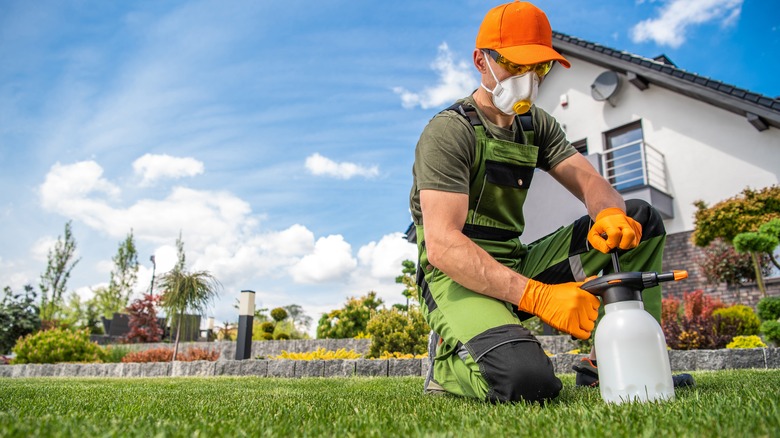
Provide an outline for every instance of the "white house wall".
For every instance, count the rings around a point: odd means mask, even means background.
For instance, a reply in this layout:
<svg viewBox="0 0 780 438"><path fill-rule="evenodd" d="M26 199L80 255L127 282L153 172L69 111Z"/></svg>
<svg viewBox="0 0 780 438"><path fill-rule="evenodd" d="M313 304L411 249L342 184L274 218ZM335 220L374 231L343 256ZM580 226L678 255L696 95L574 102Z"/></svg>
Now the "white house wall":
<svg viewBox="0 0 780 438"><path fill-rule="evenodd" d="M603 152L604 132L641 119L645 142L665 154L670 192L674 199L674 218L664 221L669 233L692 230L694 225L694 201L702 200L710 205L739 193L746 187L761 188L780 182L780 130L772 128L759 132L741 116L652 84L643 92L631 84L621 75L621 86L613 108L609 103L595 101L590 94L590 86L598 75L607 70L592 64L569 56L573 68L567 70L557 65L541 86L537 105L551 113L564 127L571 142L587 138L589 152ZM561 103L561 95L566 95L569 103L565 108Z"/></svg>

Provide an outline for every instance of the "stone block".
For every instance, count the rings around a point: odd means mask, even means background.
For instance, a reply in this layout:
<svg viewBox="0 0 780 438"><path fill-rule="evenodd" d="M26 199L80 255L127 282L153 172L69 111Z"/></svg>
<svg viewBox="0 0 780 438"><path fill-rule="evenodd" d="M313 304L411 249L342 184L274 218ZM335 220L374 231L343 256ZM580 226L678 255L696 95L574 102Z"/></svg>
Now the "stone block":
<svg viewBox="0 0 780 438"><path fill-rule="evenodd" d="M215 362L209 361L198 361L188 362L176 361L172 363L170 375L176 377L190 377L194 376L203 377L214 376Z"/></svg>
<svg viewBox="0 0 780 438"><path fill-rule="evenodd" d="M668 352L670 361L671 371L690 371L698 369L697 366L697 359L698 355L695 350L669 350Z"/></svg>
<svg viewBox="0 0 780 438"><path fill-rule="evenodd" d="M294 374L296 378L305 377L323 377L324 360L309 360L307 361L303 360L301 361L296 361L294 370Z"/></svg>
<svg viewBox="0 0 780 438"><path fill-rule="evenodd" d="M767 368L771 369L775 369L780 368L780 348L765 348L766 360L766 364Z"/></svg>
<svg viewBox="0 0 780 438"><path fill-rule="evenodd" d="M242 375L242 366L243 362L250 363L259 362L255 360L251 359L246 361L224 360L218 360L215 364L215 375L220 376L238 376Z"/></svg>
<svg viewBox="0 0 780 438"><path fill-rule="evenodd" d="M356 375L359 376L382 377L388 377L388 360L378 360L360 359L356 361Z"/></svg>
<svg viewBox="0 0 780 438"><path fill-rule="evenodd" d="M12 367L11 373L11 377L16 378L24 377L28 377L28 365L26 364L21 364L19 365L10 365L8 366Z"/></svg>
<svg viewBox="0 0 780 438"><path fill-rule="evenodd" d="M252 360L248 360L240 361L240 371L241 375L247 375L264 377L268 377L269 360L258 360L254 359Z"/></svg>
<svg viewBox="0 0 780 438"><path fill-rule="evenodd" d="M29 364L28 368L29 370L29 377L51 377L57 375L58 369L56 364Z"/></svg>
<svg viewBox="0 0 780 438"><path fill-rule="evenodd" d="M102 366L97 367L96 371L100 374L97 375L100 377L121 377L124 371L125 363L107 363L105 364L97 364Z"/></svg>
<svg viewBox="0 0 780 438"><path fill-rule="evenodd" d="M140 368L141 376L146 377L169 377L172 372L172 362L155 362L153 363L142 363Z"/></svg>
<svg viewBox="0 0 780 438"><path fill-rule="evenodd" d="M422 359L388 359L388 377L413 376L421 376Z"/></svg>
<svg viewBox="0 0 780 438"><path fill-rule="evenodd" d="M142 368L141 370L142 363L125 363L121 372L121 377L142 377Z"/></svg>
<svg viewBox="0 0 780 438"><path fill-rule="evenodd" d="M101 376L102 369L106 364L100 363L88 363L82 365L79 376L82 377L94 377Z"/></svg>
<svg viewBox="0 0 780 438"><path fill-rule="evenodd" d="M352 359L342 359L338 360L331 360L323 361L323 377L351 377L355 375L355 366L356 360Z"/></svg>
<svg viewBox="0 0 780 438"><path fill-rule="evenodd" d="M585 354L568 354L562 353L549 358L552 362L555 374L559 374L574 373L572 366L580 362L584 358L589 356Z"/></svg>
<svg viewBox="0 0 780 438"><path fill-rule="evenodd" d="M754 349L734 349L726 350L730 356L728 362L730 368L738 369L749 368L766 369L766 358L764 349L760 348L756 348Z"/></svg>
<svg viewBox="0 0 780 438"><path fill-rule="evenodd" d="M62 377L78 377L81 373L81 369L83 366L83 364L73 363L62 363L57 366L54 375Z"/></svg>
<svg viewBox="0 0 780 438"><path fill-rule="evenodd" d="M12 366L8 365L0 365L0 378L7 377L5 378L10 378L12 375Z"/></svg>
<svg viewBox="0 0 780 438"><path fill-rule="evenodd" d="M729 361L730 355L728 350L723 349L721 350L697 350L696 367L697 370L721 370L731 368Z"/></svg>
<svg viewBox="0 0 780 438"><path fill-rule="evenodd" d="M295 361L291 360L269 360L268 363L268 368L267 377L283 377L290 378L295 376Z"/></svg>

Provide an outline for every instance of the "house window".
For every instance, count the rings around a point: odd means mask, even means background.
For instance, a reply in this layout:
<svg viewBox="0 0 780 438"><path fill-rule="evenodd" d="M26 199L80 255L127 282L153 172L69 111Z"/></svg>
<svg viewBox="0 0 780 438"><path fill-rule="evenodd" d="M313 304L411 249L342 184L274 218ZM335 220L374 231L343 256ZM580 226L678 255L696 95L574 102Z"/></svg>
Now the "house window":
<svg viewBox="0 0 780 438"><path fill-rule="evenodd" d="M572 144L577 151L583 155L588 155L587 139L583 139L578 141L572 143Z"/></svg>
<svg viewBox="0 0 780 438"><path fill-rule="evenodd" d="M625 190L635 187L645 185L643 149L643 134L640 121L604 133L606 146L604 160L606 175L610 182L618 191Z"/></svg>

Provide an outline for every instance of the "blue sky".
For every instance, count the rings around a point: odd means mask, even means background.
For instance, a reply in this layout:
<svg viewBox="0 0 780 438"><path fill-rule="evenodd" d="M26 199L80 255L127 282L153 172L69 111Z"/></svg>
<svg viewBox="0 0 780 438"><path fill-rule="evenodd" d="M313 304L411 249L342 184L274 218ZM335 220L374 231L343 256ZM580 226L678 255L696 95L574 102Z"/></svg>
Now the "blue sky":
<svg viewBox="0 0 780 438"><path fill-rule="evenodd" d="M132 228L140 254L139 293L151 282L150 255L156 254L158 273L172 267L174 242L181 230L190 269L210 270L226 288L210 313L220 321L238 320L233 304L241 289L256 290L258 307L300 304L315 320L324 312L340 307L347 298L376 290L388 304L404 300L395 281L402 260L415 258L415 250L401 235L410 221L408 202L414 146L425 123L439 110L479 85L470 59L476 31L486 11L500 2L462 1L373 2L365 1L133 1L0 1L0 286L36 285L46 265L46 254L71 219L80 259L68 283L70 289L88 298L92 289L108 282L117 246ZM780 96L776 73L780 68L780 4L775 0L708 0L608 1L597 2L539 1L556 31L650 58L664 53L683 69L770 96Z"/></svg>

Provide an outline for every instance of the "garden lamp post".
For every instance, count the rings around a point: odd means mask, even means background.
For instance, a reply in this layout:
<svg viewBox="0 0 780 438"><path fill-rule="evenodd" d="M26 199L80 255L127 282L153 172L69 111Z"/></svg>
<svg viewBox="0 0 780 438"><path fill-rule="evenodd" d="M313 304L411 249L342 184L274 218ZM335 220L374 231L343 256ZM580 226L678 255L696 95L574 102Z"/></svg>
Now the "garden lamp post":
<svg viewBox="0 0 780 438"><path fill-rule="evenodd" d="M253 321L255 305L255 292L250 290L242 290L240 295L239 306L239 322L235 358L237 360L242 360L250 358L251 354Z"/></svg>

